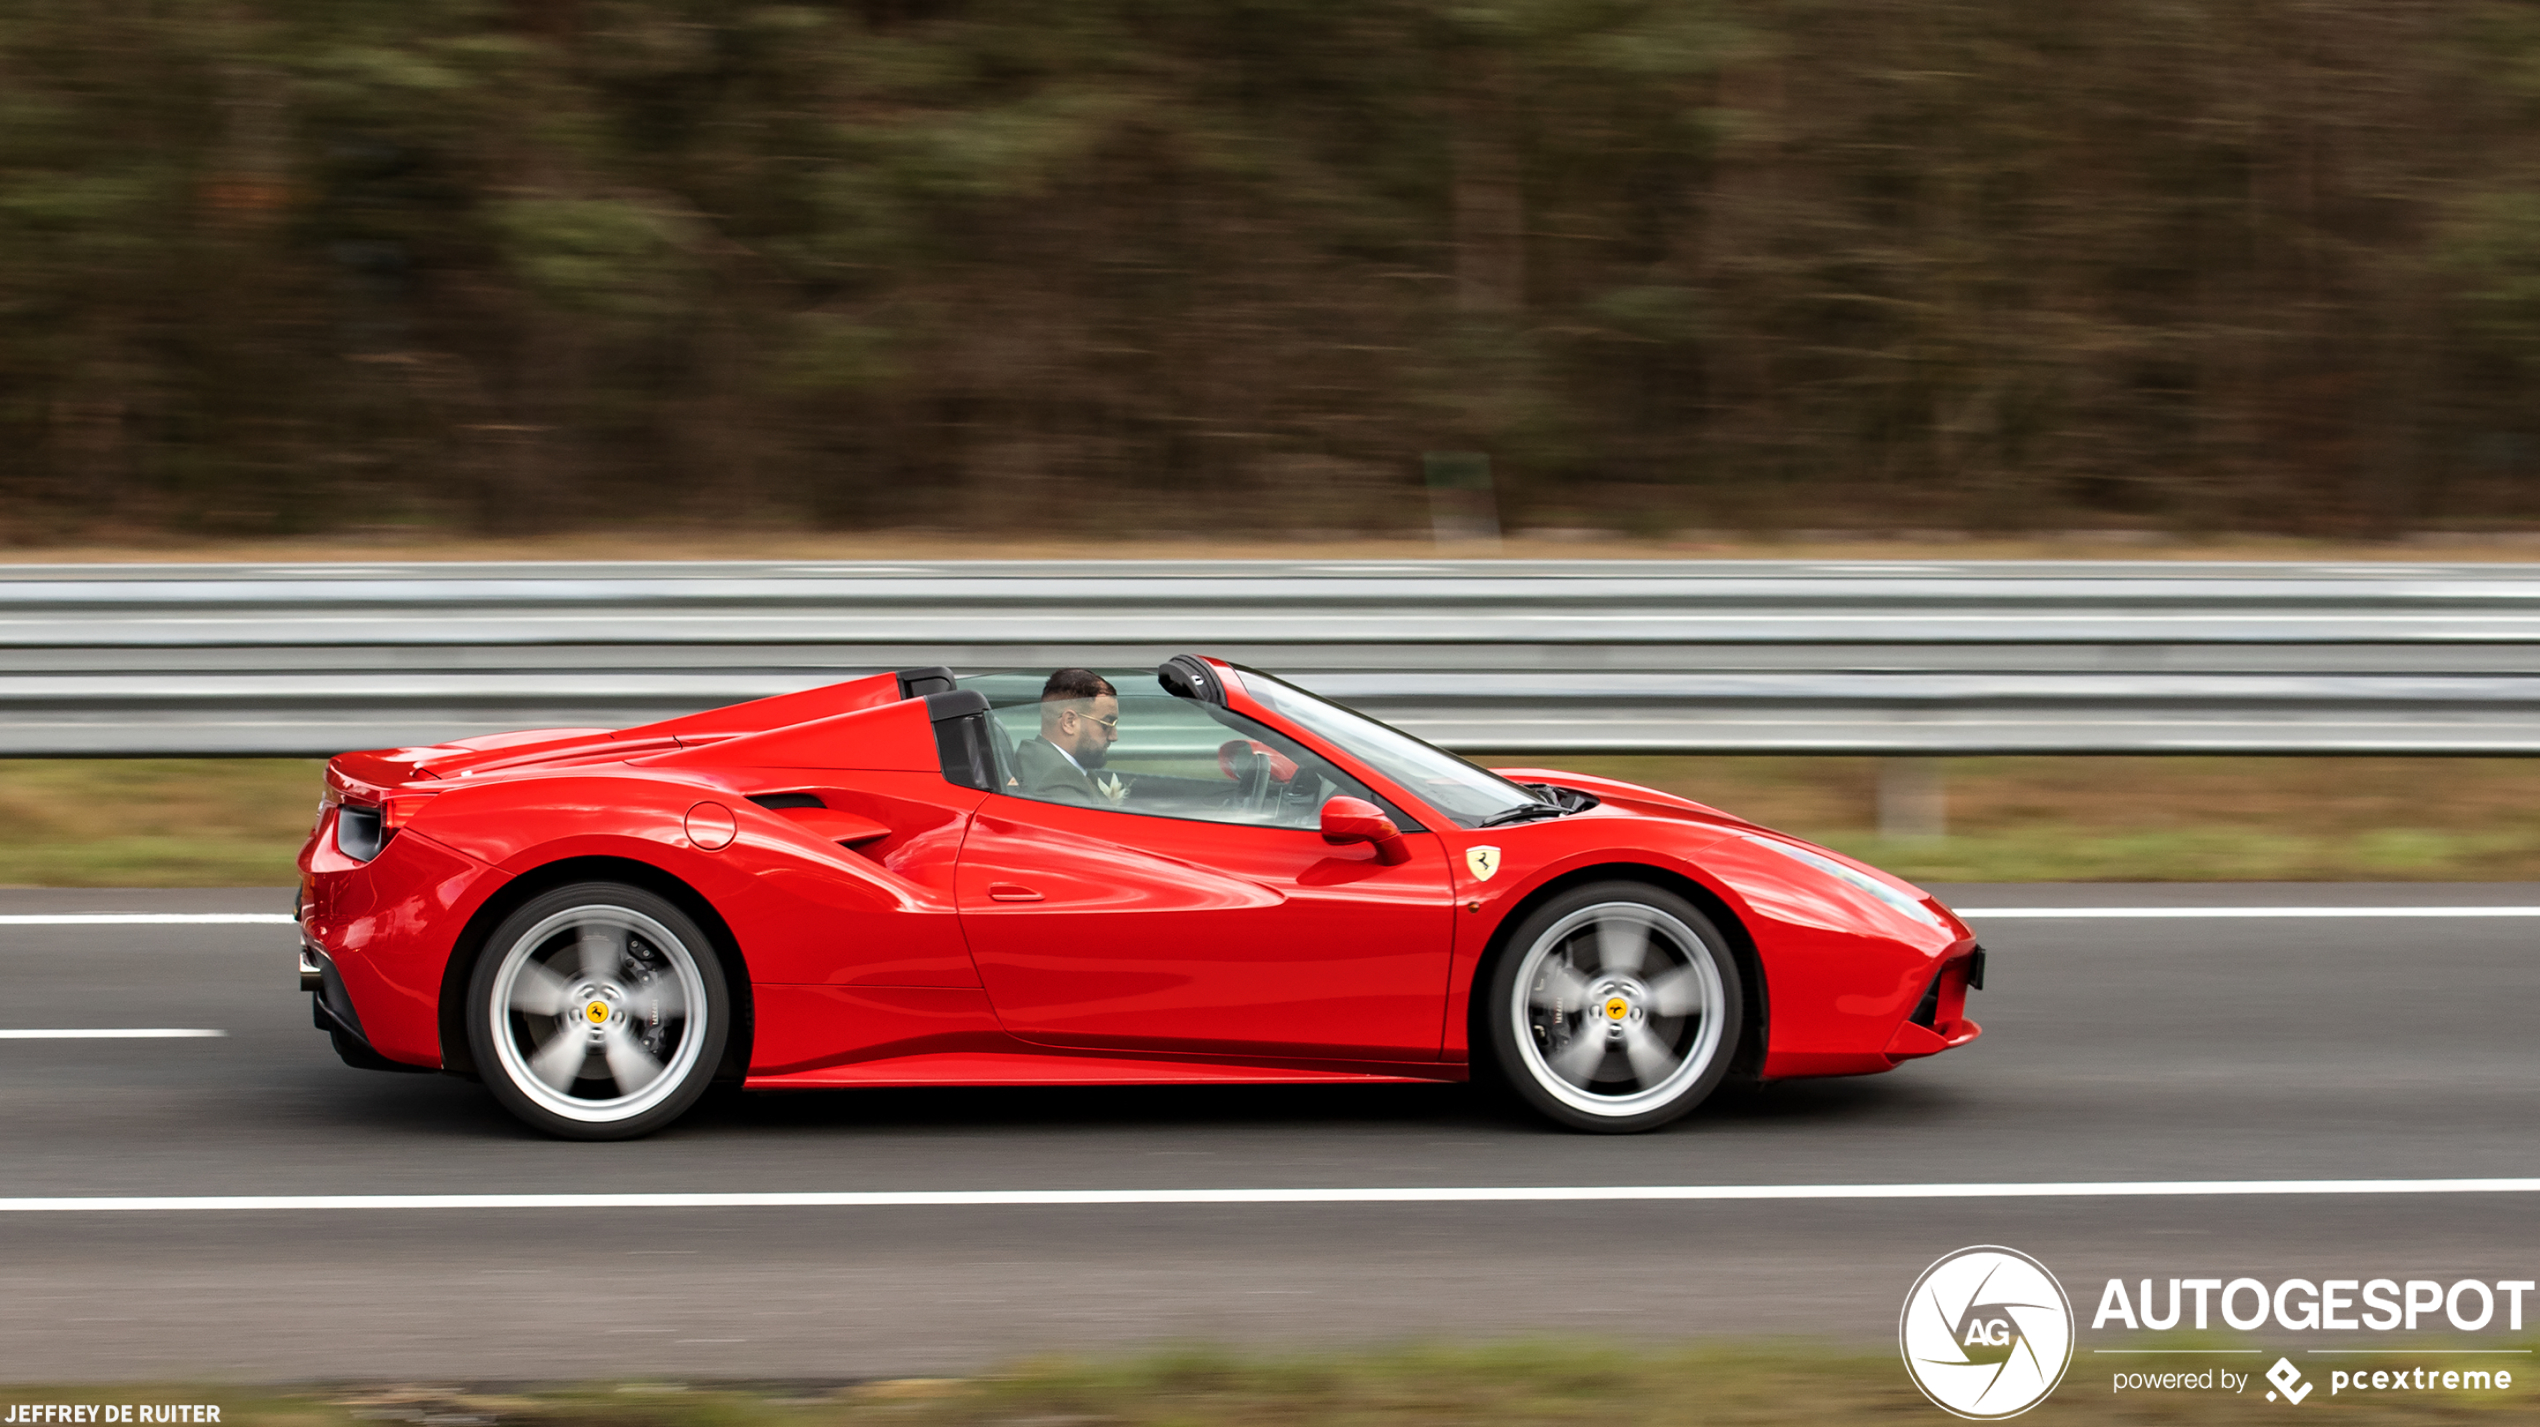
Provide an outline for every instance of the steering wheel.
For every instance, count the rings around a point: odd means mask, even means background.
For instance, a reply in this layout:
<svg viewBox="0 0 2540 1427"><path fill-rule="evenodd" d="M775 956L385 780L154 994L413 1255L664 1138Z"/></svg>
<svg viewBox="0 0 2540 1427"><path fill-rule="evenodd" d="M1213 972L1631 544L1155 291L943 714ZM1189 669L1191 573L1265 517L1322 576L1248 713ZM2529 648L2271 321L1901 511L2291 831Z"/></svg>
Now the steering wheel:
<svg viewBox="0 0 2540 1427"><path fill-rule="evenodd" d="M1274 776L1275 771L1269 757L1260 753L1250 753L1242 784L1242 808L1246 813L1258 814L1264 810L1278 785Z"/></svg>
<svg viewBox="0 0 2540 1427"><path fill-rule="evenodd" d="M1238 768L1246 752L1264 756L1269 760L1271 780L1285 784L1293 779L1297 771L1295 762L1259 740L1233 739L1220 745L1217 751L1220 769L1228 779L1241 782L1244 776Z"/></svg>
<svg viewBox="0 0 2540 1427"><path fill-rule="evenodd" d="M1218 760L1221 771L1237 785L1234 795L1228 799L1227 806L1257 815L1274 809L1291 789L1299 769L1293 760L1257 740L1232 739L1218 747Z"/></svg>

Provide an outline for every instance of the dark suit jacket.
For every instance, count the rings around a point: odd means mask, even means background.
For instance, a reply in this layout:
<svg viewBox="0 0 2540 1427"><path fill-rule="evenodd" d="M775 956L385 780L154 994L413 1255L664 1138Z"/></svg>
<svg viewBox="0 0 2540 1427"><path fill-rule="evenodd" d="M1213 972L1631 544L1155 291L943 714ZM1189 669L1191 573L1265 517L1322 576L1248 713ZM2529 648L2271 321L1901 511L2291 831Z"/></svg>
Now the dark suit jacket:
<svg viewBox="0 0 2540 1427"><path fill-rule="evenodd" d="M1017 745L1015 752L1015 766L1019 782L1018 795L1038 800L1092 806L1099 802L1089 776L1079 769L1058 749L1044 738L1036 736Z"/></svg>

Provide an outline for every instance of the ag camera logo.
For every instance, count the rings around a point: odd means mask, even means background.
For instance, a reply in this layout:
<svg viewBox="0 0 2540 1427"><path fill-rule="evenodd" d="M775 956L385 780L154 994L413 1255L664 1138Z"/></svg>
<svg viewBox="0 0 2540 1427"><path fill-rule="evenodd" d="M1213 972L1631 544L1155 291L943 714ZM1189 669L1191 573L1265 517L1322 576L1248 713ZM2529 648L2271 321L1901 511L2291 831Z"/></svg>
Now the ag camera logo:
<svg viewBox="0 0 2540 1427"><path fill-rule="evenodd" d="M1973 1420L1998 1420L2020 1415L2050 1395L2065 1375L2074 1354L2074 1313L2059 1281L2040 1262L2014 1249L1975 1245L1945 1256L1926 1269L1909 1291L1900 1318L1900 1351L1910 1378L1933 1403L1953 1415Z"/></svg>

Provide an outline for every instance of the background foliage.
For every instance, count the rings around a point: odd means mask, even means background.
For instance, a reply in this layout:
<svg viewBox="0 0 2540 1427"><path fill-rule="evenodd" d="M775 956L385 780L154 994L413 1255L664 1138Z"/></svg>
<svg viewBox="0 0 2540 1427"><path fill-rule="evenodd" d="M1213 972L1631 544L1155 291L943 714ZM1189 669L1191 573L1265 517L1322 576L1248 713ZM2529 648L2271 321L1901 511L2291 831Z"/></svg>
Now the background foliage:
<svg viewBox="0 0 2540 1427"><path fill-rule="evenodd" d="M1515 521L1622 526L2139 524L2357 534L2540 515L2540 9L2492 0L1104 0L887 0L779 5L670 0L12 0L0 22L0 538L38 542L117 523L224 534L416 523L510 532L635 518L1239 533L1408 525L1424 449L1489 451Z"/></svg>

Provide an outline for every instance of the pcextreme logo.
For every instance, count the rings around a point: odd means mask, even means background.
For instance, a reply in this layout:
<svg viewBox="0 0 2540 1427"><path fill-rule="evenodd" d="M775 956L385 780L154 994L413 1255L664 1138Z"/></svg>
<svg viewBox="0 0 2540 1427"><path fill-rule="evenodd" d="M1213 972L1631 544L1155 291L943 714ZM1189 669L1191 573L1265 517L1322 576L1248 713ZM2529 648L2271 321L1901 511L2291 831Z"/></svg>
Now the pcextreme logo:
<svg viewBox="0 0 2540 1427"><path fill-rule="evenodd" d="M1910 1378L1933 1403L1953 1415L1973 1420L1999 1420L2022 1414L2054 1392L2070 1365L2075 1347L2074 1314L2060 1283L2039 1261L2010 1248L1986 1245L1959 1249L1928 1266L1909 1291L1899 1320L1900 1351Z"/></svg>
<svg viewBox="0 0 2540 1427"><path fill-rule="evenodd" d="M2268 1402L2277 1401L2280 1393L2287 1402L2298 1405L2311 1393L2313 1387L2302 1375L2299 1369L2287 1358L2279 1357L2276 1363L2267 1371L2266 1378L2275 1388L2265 1394Z"/></svg>

